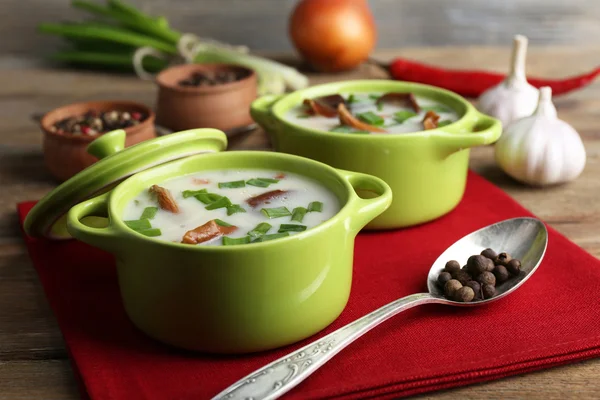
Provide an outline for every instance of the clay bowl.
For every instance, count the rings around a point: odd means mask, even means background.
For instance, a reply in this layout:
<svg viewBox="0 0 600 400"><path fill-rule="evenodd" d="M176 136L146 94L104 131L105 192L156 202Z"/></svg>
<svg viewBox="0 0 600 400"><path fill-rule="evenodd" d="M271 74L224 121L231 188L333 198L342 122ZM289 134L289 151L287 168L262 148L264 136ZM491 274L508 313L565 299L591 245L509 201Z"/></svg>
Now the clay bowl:
<svg viewBox="0 0 600 400"><path fill-rule="evenodd" d="M155 80L159 88L158 97L156 107L157 123L174 131L179 131L198 128L214 128L228 133L237 131L255 125L250 113L250 105L257 97L257 77L254 71L240 66L221 64L182 64L165 69L156 76ZM178 85L180 81L189 78L194 72L219 71L223 70L235 72L244 76L236 81L208 86L191 87Z"/></svg>
<svg viewBox="0 0 600 400"><path fill-rule="evenodd" d="M115 110L133 112L139 112L148 117L139 124L125 129L126 134L125 147L130 146L148 139L156 137L156 133L154 125L155 115L152 109L142 104L126 101L100 101L96 102L89 102L75 103L57 108L45 114L39 123L44 134L43 144L44 160L47 168L56 179L64 181L99 160L87 152L87 146L100 135L75 135L58 132L52 132L50 128L57 122L65 118L82 115L89 111L105 112Z"/></svg>

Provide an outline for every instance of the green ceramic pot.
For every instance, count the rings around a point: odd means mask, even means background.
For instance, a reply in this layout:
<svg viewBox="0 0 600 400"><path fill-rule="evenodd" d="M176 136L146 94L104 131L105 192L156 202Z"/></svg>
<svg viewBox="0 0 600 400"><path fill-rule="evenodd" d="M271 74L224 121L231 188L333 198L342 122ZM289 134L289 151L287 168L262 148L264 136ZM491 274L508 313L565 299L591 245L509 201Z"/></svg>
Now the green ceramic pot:
<svg viewBox="0 0 600 400"><path fill-rule="evenodd" d="M360 173L337 170L320 162L282 153L251 151L230 152L196 155L157 166L128 178L111 191L76 205L68 213L67 228L73 237L116 255L118 277L123 303L128 316L139 329L157 340L186 349L218 353L245 353L275 348L296 342L318 332L335 320L345 307L351 287L354 242L356 234L369 222L387 208L391 202L391 188L380 179ZM333 218L307 231L288 237L266 242L235 246L197 246L168 242L142 235L128 228L120 219L125 205L149 186L176 177L209 169L252 168L262 168L293 172L318 180L336 195L343 207ZM80 222L89 215L108 216L110 223L104 227L91 227ZM356 195L354 188L370 189L378 194L376 198L364 199Z"/></svg>
<svg viewBox="0 0 600 400"><path fill-rule="evenodd" d="M480 113L467 100L452 92L431 86L391 80L361 80L337 82L315 86L281 96L265 96L258 99L252 104L251 115L268 133L276 151L298 155L317 160L338 168L366 173L382 178L391 186L394 196L393 203L386 211L367 225L365 229L385 229L406 227L430 221L450 212L460 201L464 193L469 159L469 148L495 142L501 134L502 129L500 121ZM405 134L373 135L355 135L311 129L287 121L284 116L292 108L302 103L304 99L339 93L344 94L362 92L412 92L418 96L427 97L455 110L461 116L459 120L442 128Z"/></svg>

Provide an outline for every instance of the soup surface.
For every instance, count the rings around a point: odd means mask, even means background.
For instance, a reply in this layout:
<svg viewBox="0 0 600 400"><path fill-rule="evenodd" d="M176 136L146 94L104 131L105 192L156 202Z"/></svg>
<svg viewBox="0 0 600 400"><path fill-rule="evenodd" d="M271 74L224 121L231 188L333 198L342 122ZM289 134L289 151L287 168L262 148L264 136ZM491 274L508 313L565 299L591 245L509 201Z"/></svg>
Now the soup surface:
<svg viewBox="0 0 600 400"><path fill-rule="evenodd" d="M205 171L165 181L142 192L126 205L122 218L129 227L143 234L168 241L193 245L237 245L276 239L298 233L316 226L334 216L340 209L339 201L333 193L316 181L293 173L257 169Z"/></svg>
<svg viewBox="0 0 600 400"><path fill-rule="evenodd" d="M421 131L445 126L458 120L460 116L449 107L427 98L415 96L409 93L345 93L313 99L309 99L319 104L309 104L305 103L291 109L286 115L286 119L294 124L321 130L355 134L397 134ZM341 120L337 107L342 99L345 107L354 119L363 125ZM430 118L431 125L424 122L426 118ZM375 126L378 130L368 128ZM408 99L409 94L414 100ZM337 101L333 98L337 97Z"/></svg>

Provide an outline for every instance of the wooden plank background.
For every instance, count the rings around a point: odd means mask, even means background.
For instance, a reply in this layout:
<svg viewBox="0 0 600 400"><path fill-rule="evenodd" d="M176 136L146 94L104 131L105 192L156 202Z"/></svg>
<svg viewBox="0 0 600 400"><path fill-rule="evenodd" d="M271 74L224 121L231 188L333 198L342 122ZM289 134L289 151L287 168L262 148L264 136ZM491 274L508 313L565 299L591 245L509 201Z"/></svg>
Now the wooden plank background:
<svg viewBox="0 0 600 400"><path fill-rule="evenodd" d="M368 0L378 25L379 38L377 47L381 49L424 46L467 45L508 45L514 34L521 33L529 37L532 45L592 45L600 35L600 1L594 0ZM287 18L298 0L128 0L149 12L166 16L176 29L232 43L247 45L256 50L279 51L288 51L292 49L287 33ZM1 0L0 5L0 14L3 18L0 28L0 54L21 55L45 54L57 46L60 41L37 34L35 28L41 21L52 21L71 20L85 14L70 8L68 0Z"/></svg>

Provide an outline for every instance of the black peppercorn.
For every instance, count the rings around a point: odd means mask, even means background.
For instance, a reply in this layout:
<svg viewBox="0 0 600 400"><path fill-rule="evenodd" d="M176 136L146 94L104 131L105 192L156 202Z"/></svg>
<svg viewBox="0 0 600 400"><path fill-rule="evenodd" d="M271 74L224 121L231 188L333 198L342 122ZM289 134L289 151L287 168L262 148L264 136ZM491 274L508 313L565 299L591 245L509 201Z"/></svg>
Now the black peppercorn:
<svg viewBox="0 0 600 400"><path fill-rule="evenodd" d="M492 249L491 248L487 248L480 253L480 254L485 257L493 261L497 257L497 253Z"/></svg>
<svg viewBox="0 0 600 400"><path fill-rule="evenodd" d="M476 277L476 281L480 283L482 285L490 285L494 286L496 283L496 278L493 273L485 271Z"/></svg>
<svg viewBox="0 0 600 400"><path fill-rule="evenodd" d="M496 290L494 286L492 285L483 285L482 290L483 295L484 299L488 299L493 297L496 293Z"/></svg>
<svg viewBox="0 0 600 400"><path fill-rule="evenodd" d="M444 293L446 297L451 299L454 298L455 293L461 288L462 288L462 285L458 280L452 279L447 282L446 283L444 287Z"/></svg>
<svg viewBox="0 0 600 400"><path fill-rule="evenodd" d="M495 264L497 265L501 265L506 266L507 264L512 258L508 253L504 252L503 252L499 254L498 255L494 261Z"/></svg>
<svg viewBox="0 0 600 400"><path fill-rule="evenodd" d="M476 281L472 280L468 282L465 285L472 288L475 293L475 294L477 298L477 294L481 292L481 285Z"/></svg>
<svg viewBox="0 0 600 400"><path fill-rule="evenodd" d="M460 270L460 265L457 261L453 260L451 260L446 263L444 271L451 273Z"/></svg>
<svg viewBox="0 0 600 400"><path fill-rule="evenodd" d="M440 286L444 287L445 283L452 279L452 277L450 273L446 272L441 272L439 275L437 280L440 285Z"/></svg>
<svg viewBox="0 0 600 400"><path fill-rule="evenodd" d="M476 276L488 270L490 263L493 269L493 262L485 257L481 255L474 255L468 258L467 265L468 270L471 275Z"/></svg>
<svg viewBox="0 0 600 400"><path fill-rule="evenodd" d="M454 298L456 301L463 302L469 302L474 299L475 293L472 288L471 288L467 286L463 286L455 292Z"/></svg>
<svg viewBox="0 0 600 400"><path fill-rule="evenodd" d="M463 285L465 285L468 281L472 280L472 278L470 274L462 270L460 270L451 274L453 279L457 280Z"/></svg>
<svg viewBox="0 0 600 400"><path fill-rule="evenodd" d="M502 283L509 279L509 273L507 269L507 268L502 265L496 265L493 271L494 277L495 275L497 283Z"/></svg>
<svg viewBox="0 0 600 400"><path fill-rule="evenodd" d="M520 271L521 263L518 259L512 259L507 263L506 267L508 271L509 272L513 275L518 275Z"/></svg>

